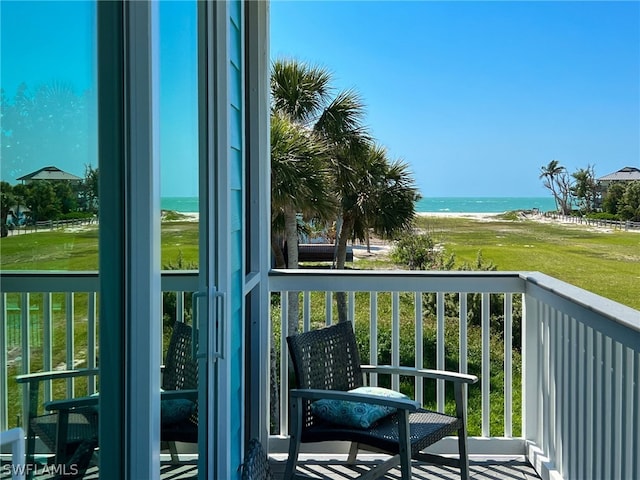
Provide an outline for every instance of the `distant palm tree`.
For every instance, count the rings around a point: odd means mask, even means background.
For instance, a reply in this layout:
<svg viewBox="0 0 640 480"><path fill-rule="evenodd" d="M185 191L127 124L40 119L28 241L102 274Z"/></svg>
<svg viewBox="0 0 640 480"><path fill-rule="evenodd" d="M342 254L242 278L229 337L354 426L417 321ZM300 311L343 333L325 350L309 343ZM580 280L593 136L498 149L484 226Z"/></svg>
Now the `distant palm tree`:
<svg viewBox="0 0 640 480"><path fill-rule="evenodd" d="M353 184L351 189L343 191L342 202L343 221L341 239L338 250L337 268L344 268L346 257L346 241L353 239L365 241L369 230L382 237L389 238L410 227L415 216L415 203L419 198L418 190L406 163L398 160L391 162L384 147L377 145L369 145L362 153L359 164L354 165L355 177L359 180Z"/></svg>
<svg viewBox="0 0 640 480"><path fill-rule="evenodd" d="M564 187L567 182L565 181L566 171L565 167L561 166L557 160L551 160L546 166L542 166L539 178L543 180L543 185L551 191L554 197L557 210L563 213L567 213L568 205L567 191L566 193Z"/></svg>

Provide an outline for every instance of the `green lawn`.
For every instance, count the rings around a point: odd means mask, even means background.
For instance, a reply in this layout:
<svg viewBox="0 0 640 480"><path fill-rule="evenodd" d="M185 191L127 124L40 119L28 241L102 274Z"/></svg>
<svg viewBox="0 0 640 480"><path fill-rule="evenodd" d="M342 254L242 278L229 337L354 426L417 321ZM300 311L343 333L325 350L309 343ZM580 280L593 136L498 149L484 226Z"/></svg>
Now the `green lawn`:
<svg viewBox="0 0 640 480"><path fill-rule="evenodd" d="M532 220L522 221L482 221L460 218L421 217L418 222L418 226L430 232L434 239L442 244L447 252L455 252L457 263L472 262L480 249L484 259L497 265L498 270L515 270L538 271L640 310L640 232L627 232L618 230L610 232L598 231L584 226L540 223Z"/></svg>
<svg viewBox="0 0 640 480"><path fill-rule="evenodd" d="M97 226L90 226L79 231L73 230L63 230L41 231L37 233L23 234L0 239L0 267L4 270L36 270L89 271L98 269L98 233ZM198 264L198 223L186 221L162 222L162 265L176 264L181 258L184 264Z"/></svg>
<svg viewBox="0 0 640 480"><path fill-rule="evenodd" d="M425 229L449 252L455 253L458 264L474 261L480 249L486 261L492 261L501 270L523 270L538 271L640 310L640 232L613 231L609 232L596 231L584 226L539 223L534 221L501 220L488 222L464 218L419 217L417 227ZM60 230L15 236L0 239L0 265L3 270L94 270L98 269L97 254L97 229L92 227L87 230L72 232ZM194 222L178 221L162 223L162 266L171 264L196 265L198 260L198 224ZM366 260L355 263L355 268L388 268L390 263Z"/></svg>

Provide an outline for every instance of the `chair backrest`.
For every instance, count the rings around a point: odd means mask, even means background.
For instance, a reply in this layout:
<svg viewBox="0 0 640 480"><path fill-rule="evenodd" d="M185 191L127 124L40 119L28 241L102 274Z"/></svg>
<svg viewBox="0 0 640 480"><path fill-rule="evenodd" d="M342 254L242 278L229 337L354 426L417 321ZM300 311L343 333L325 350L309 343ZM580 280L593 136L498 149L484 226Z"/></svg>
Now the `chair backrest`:
<svg viewBox="0 0 640 480"><path fill-rule="evenodd" d="M269 464L267 455L264 451L260 442L255 438L250 441L245 460L242 467L242 480L272 480L273 478Z"/></svg>
<svg viewBox="0 0 640 480"><path fill-rule="evenodd" d="M352 324L348 322L342 322L334 325L287 337L288 346L292 361L297 384L297 388L304 388L346 391L363 385L363 378L358 350ZM310 402L304 402L303 425L308 426L314 424L313 416L310 410Z"/></svg>
<svg viewBox="0 0 640 480"><path fill-rule="evenodd" d="M183 322L175 321L172 334L166 356L162 380L162 388L165 390L174 390L197 389L197 379L198 375L197 366L197 362L193 360L192 345L192 327Z"/></svg>

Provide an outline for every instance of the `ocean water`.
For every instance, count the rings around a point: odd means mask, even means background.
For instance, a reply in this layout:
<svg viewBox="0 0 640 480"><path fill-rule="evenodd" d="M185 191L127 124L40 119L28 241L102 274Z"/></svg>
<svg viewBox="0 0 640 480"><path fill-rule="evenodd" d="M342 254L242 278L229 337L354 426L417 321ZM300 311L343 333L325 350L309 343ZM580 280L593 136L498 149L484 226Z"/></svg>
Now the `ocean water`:
<svg viewBox="0 0 640 480"><path fill-rule="evenodd" d="M555 202L552 196L548 197L442 197L424 198L419 201L416 206L416 212L443 212L460 213L464 212L471 213L499 213L516 210L531 210L535 208L543 212L556 210Z"/></svg>
<svg viewBox="0 0 640 480"><path fill-rule="evenodd" d="M423 198L416 205L416 212L444 212L459 213L463 212L474 213L500 213L515 210L531 210L536 208L543 212L555 210L554 198L550 197L441 197ZM186 213L198 212L198 197L162 197L161 202L161 209L170 210Z"/></svg>

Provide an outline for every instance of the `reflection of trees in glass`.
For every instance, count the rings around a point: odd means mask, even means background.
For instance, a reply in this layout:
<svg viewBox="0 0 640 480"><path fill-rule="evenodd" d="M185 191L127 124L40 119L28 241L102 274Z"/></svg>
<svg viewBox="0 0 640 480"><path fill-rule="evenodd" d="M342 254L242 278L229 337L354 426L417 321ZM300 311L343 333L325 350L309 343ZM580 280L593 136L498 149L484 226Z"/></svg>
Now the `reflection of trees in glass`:
<svg viewBox="0 0 640 480"><path fill-rule="evenodd" d="M85 177L81 182L65 180L39 180L24 184L12 185L4 181L0 182L0 222L2 226L2 237L7 235L7 225L11 228L35 221L83 218L89 218L98 213L98 170L88 165L85 170Z"/></svg>
<svg viewBox="0 0 640 480"><path fill-rule="evenodd" d="M13 98L8 97L3 88L1 94L1 166L0 175L3 180L10 181L39 168L49 165L55 165L63 169L68 169L79 165L96 164L96 112L94 95L90 90L80 95L76 93L70 84L54 82L37 87L33 92L24 82L19 86Z"/></svg>
<svg viewBox="0 0 640 480"><path fill-rule="evenodd" d="M80 210L86 212L97 214L99 205L98 196L98 168L94 168L90 165L85 165L85 177L78 187L79 191L77 196Z"/></svg>

